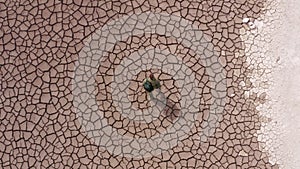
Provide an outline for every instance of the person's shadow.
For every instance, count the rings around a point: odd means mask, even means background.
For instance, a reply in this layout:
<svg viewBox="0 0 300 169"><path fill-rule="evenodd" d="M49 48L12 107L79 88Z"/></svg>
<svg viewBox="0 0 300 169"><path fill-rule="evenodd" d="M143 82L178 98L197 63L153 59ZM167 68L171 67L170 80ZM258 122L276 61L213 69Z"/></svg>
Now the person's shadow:
<svg viewBox="0 0 300 169"><path fill-rule="evenodd" d="M162 93L160 89L156 89L155 92L151 92L150 94L150 98L151 100L154 104L155 107L156 105L158 109L161 110L161 115L162 115L169 120L172 121L176 120L177 116L178 118L180 114L180 109L172 99L168 98L165 97L164 93Z"/></svg>

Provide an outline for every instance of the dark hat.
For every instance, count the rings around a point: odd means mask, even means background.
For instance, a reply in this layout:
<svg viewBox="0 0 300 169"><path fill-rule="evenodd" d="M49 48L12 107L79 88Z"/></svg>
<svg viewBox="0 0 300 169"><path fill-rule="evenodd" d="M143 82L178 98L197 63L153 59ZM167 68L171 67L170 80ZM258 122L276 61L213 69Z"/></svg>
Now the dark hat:
<svg viewBox="0 0 300 169"><path fill-rule="evenodd" d="M154 88L150 82L148 81L146 81L143 85L145 90L149 92L151 92L155 89Z"/></svg>

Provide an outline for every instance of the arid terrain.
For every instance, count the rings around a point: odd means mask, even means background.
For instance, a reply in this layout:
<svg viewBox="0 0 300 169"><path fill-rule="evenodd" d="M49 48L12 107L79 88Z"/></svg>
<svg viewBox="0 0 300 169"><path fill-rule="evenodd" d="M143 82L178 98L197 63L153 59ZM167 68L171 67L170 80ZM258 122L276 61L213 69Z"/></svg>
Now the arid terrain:
<svg viewBox="0 0 300 169"><path fill-rule="evenodd" d="M180 1L172 0L117 0L89 1L85 0L37 1L10 0L0 3L0 168L169 168L210 168L214 169L259 168L299 168L300 149L296 147L300 140L299 129L299 100L298 91L299 61L297 54L299 32L297 27L300 22L298 8L300 4L296 0L284 2L277 0L184 0ZM161 88L154 91L152 96L143 89L143 82L152 72L161 84Z"/></svg>

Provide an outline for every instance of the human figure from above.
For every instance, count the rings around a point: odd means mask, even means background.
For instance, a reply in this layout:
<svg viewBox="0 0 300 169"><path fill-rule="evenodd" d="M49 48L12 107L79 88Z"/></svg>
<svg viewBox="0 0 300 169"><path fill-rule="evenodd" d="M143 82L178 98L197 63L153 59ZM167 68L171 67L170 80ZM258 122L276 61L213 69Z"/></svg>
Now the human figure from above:
<svg viewBox="0 0 300 169"><path fill-rule="evenodd" d="M153 98L152 90L153 92L155 89L159 89L161 86L159 80L156 79L152 73L151 73L149 77L150 78L146 78L143 82L143 85L144 89L148 92L151 98Z"/></svg>

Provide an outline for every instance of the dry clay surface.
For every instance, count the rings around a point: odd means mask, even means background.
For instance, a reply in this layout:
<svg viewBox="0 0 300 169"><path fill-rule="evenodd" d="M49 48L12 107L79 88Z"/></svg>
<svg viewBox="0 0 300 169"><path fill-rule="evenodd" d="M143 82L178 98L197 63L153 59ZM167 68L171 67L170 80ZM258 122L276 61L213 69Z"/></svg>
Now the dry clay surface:
<svg viewBox="0 0 300 169"><path fill-rule="evenodd" d="M256 71L246 59L261 51L249 52L248 47L257 45L249 38L249 32L257 30L250 23L257 19L264 18L266 12L275 5L267 0L203 1L177 1L173 0L127 1L44 1L6 1L0 3L0 75L1 79L0 92L0 168L231 168L280 168L276 161L272 160L266 141L260 138L263 122L271 120L262 117L257 107L266 103L267 94L263 92L248 92L256 87L250 77ZM161 82L162 87L154 93L153 99L142 89L142 80L152 72Z"/></svg>

